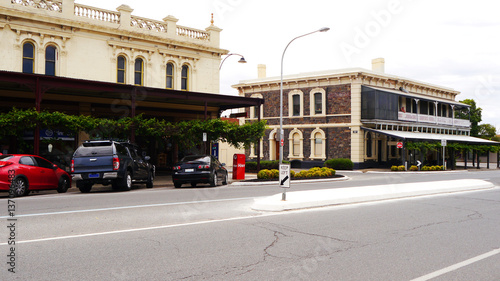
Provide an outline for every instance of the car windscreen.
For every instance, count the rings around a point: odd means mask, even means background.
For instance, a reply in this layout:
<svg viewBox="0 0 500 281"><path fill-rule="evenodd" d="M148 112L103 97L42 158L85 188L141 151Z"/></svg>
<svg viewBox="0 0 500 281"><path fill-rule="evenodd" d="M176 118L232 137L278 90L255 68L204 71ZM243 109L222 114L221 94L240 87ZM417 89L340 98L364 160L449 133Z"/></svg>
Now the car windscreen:
<svg viewBox="0 0 500 281"><path fill-rule="evenodd" d="M85 146L81 146L75 151L74 156L75 157L81 157L102 156L109 156L113 155L113 149L112 145L107 145L109 146L91 146L87 147Z"/></svg>
<svg viewBox="0 0 500 281"><path fill-rule="evenodd" d="M15 156L11 155L0 155L0 161L7 161L13 158Z"/></svg>
<svg viewBox="0 0 500 281"><path fill-rule="evenodd" d="M181 162L197 162L210 163L210 158L209 156L191 155L192 156L187 156L183 158L182 158Z"/></svg>

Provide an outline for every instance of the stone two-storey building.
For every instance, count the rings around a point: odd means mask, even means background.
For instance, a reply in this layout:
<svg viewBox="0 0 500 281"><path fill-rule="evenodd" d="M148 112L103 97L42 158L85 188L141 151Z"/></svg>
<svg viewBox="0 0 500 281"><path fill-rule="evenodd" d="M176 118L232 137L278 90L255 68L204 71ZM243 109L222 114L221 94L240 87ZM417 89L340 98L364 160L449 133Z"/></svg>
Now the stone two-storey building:
<svg viewBox="0 0 500 281"><path fill-rule="evenodd" d="M372 63L372 70L358 68L306 73L285 76L283 80L283 118L284 142L283 159L296 162L303 167L321 165L324 160L336 158L350 158L357 168L393 165L408 160L414 163L419 159L428 163L442 163L442 157L436 152L429 153L409 151L405 149L406 141L439 141L477 143L491 143L486 140L470 137L470 122L468 118L468 105L454 101L459 92L448 88L384 73L384 59L374 59ZM264 98L265 104L259 109L247 109L248 120L262 119L267 120L269 128L260 144L260 158L268 160L279 160L280 77L265 77L265 65L259 65L259 79L243 81L234 86L241 96ZM248 159L256 158L258 149L252 147L247 153ZM465 119L455 117L458 110Z"/></svg>

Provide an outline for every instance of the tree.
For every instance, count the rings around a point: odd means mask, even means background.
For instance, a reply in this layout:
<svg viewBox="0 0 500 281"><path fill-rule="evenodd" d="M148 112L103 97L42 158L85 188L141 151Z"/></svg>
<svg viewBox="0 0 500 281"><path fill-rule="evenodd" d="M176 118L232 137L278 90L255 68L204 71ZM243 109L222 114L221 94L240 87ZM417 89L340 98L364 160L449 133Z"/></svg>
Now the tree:
<svg viewBox="0 0 500 281"><path fill-rule="evenodd" d="M493 125L489 124L480 124L479 127L478 136L485 139L491 140L496 134L496 129Z"/></svg>
<svg viewBox="0 0 500 281"><path fill-rule="evenodd" d="M472 99L466 99L459 102L470 105L470 111L469 116L470 114L471 130L471 136L479 136L479 125L478 125L482 120L482 109L476 106L476 102ZM458 116L456 117L460 117L462 116Z"/></svg>

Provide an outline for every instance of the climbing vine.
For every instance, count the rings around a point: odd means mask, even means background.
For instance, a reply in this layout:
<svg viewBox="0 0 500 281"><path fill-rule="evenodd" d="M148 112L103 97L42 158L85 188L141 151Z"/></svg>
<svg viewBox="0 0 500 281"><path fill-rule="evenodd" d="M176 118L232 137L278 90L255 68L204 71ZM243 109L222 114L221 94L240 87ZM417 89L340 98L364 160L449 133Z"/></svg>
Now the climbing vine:
<svg viewBox="0 0 500 281"><path fill-rule="evenodd" d="M198 144L204 133L207 133L207 142L223 141L239 148L243 146L247 147L252 143L256 142L263 137L266 127L266 121L247 123L243 125L219 119L199 120L193 120L177 122L170 122L153 118L146 118L142 115L117 119L100 118L82 115L70 115L60 112L50 112L46 111L38 112L34 109L23 110L14 108L10 112L0 113L0 136L21 136L25 131L34 129L37 125L42 128L60 131L68 135L74 135L80 131L86 132L92 138L105 138L126 139L134 129L136 135L155 138L165 137L174 139L183 147L188 148Z"/></svg>

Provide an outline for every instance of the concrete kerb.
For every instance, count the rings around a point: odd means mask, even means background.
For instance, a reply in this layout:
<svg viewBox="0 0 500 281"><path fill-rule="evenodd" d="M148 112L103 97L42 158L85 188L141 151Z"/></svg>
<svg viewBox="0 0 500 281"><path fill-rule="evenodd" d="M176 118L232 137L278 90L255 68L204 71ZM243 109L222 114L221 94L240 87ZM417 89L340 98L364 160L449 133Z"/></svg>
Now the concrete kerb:
<svg viewBox="0 0 500 281"><path fill-rule="evenodd" d="M242 186L263 185L277 185L279 184L278 180L274 181L236 181L231 183L230 185L233 186ZM291 183L292 185L296 183L309 183L324 182L337 181L341 181L350 180L351 178L347 176L342 176L344 177L332 178L313 179L307 180L292 180Z"/></svg>
<svg viewBox="0 0 500 281"><path fill-rule="evenodd" d="M495 187L492 183L482 180L472 179L460 179L462 180L441 181L414 183L372 186L354 187L321 190L305 191L297 191L287 192L287 201L281 201L281 193L269 197L256 199L251 208L258 211L281 211L319 207L369 202L393 199L398 199L412 197L450 193L470 191L491 189Z"/></svg>

